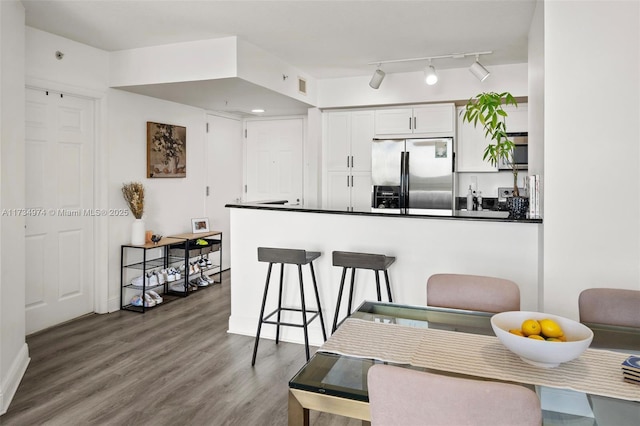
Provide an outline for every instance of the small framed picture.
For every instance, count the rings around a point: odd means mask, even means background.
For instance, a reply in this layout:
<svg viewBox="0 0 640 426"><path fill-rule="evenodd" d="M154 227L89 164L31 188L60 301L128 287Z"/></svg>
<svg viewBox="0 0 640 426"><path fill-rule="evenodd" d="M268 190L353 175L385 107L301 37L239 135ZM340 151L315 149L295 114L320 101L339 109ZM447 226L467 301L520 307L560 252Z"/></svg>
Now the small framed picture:
<svg viewBox="0 0 640 426"><path fill-rule="evenodd" d="M200 233L209 232L209 219L207 218L195 218L191 220L192 222L192 233Z"/></svg>

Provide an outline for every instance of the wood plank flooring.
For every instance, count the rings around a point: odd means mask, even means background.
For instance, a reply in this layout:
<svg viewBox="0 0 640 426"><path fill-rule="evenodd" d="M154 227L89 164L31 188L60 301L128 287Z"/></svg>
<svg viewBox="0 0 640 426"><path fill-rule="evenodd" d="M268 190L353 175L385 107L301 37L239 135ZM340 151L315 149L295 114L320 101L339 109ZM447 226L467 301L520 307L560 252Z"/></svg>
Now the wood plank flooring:
<svg viewBox="0 0 640 426"><path fill-rule="evenodd" d="M230 311L230 275L228 271L223 273L223 284L199 290L192 295L141 314L123 311L102 315L92 314L27 337L31 362L7 413L0 417L0 425L173 425L286 425L288 381L305 363L304 346L265 340L260 346L255 369L250 366L254 338L226 333ZM360 421L337 416L312 413L311 424L317 426L356 426Z"/></svg>

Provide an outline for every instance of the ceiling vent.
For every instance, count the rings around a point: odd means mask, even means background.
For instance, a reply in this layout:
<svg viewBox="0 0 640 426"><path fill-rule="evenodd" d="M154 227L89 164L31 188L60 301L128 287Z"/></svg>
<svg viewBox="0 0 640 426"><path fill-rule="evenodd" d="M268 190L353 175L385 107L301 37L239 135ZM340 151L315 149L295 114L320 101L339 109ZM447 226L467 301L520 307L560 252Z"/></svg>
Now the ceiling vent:
<svg viewBox="0 0 640 426"><path fill-rule="evenodd" d="M299 92L302 94L306 95L307 93L306 84L306 80L300 77L298 77L298 84Z"/></svg>

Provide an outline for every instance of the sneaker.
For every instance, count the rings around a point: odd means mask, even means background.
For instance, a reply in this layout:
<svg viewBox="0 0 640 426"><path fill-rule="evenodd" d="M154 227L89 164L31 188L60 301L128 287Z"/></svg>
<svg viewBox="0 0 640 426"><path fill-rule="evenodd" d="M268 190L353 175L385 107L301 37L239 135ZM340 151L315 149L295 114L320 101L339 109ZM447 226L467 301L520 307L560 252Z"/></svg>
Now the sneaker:
<svg viewBox="0 0 640 426"><path fill-rule="evenodd" d="M180 280L182 277L182 275L180 271L174 269L175 273L175 278L176 280Z"/></svg>
<svg viewBox="0 0 640 426"><path fill-rule="evenodd" d="M185 289L184 283L177 283L172 285L168 288L172 291L185 293L183 292L187 291Z"/></svg>
<svg viewBox="0 0 640 426"><path fill-rule="evenodd" d="M191 264L193 268L194 272L195 273L196 273L200 272L200 268L197 262L197 261Z"/></svg>
<svg viewBox="0 0 640 426"><path fill-rule="evenodd" d="M207 266L207 262L204 257L199 260L198 259L198 264L201 269L206 268Z"/></svg>
<svg viewBox="0 0 640 426"><path fill-rule="evenodd" d="M149 286L152 287L158 286L159 283L157 275L156 275L154 271L153 273L147 273L148 283Z"/></svg>
<svg viewBox="0 0 640 426"><path fill-rule="evenodd" d="M146 293L152 298L156 305L161 303L163 302L163 298L156 292L152 290L151 290Z"/></svg>
<svg viewBox="0 0 640 426"><path fill-rule="evenodd" d="M213 265L211 261L208 257L205 258L207 266L209 267L213 266Z"/></svg>
<svg viewBox="0 0 640 426"><path fill-rule="evenodd" d="M198 286L197 283L190 282L189 285L189 290L192 291L196 291L198 290Z"/></svg>
<svg viewBox="0 0 640 426"><path fill-rule="evenodd" d="M138 287L143 287L144 281L143 276L139 276L139 277L134 278L131 282L132 285Z"/></svg>
<svg viewBox="0 0 640 426"><path fill-rule="evenodd" d="M202 277L200 277L199 276L197 285L201 287L204 287L209 285L209 282Z"/></svg>
<svg viewBox="0 0 640 426"><path fill-rule="evenodd" d="M175 273L173 268L171 268L167 270L167 282L172 282L176 281L176 278Z"/></svg>
<svg viewBox="0 0 640 426"><path fill-rule="evenodd" d="M132 298L130 303L131 303L132 306L136 306L141 307L143 304L143 298L140 296L142 295L137 295Z"/></svg>
<svg viewBox="0 0 640 426"><path fill-rule="evenodd" d="M213 284L215 282L212 278L207 275L203 275L203 279L207 281L209 284Z"/></svg>
<svg viewBox="0 0 640 426"><path fill-rule="evenodd" d="M144 301L145 307L152 307L156 305L156 303L147 292L144 295Z"/></svg>
<svg viewBox="0 0 640 426"><path fill-rule="evenodd" d="M158 283L160 285L164 284L166 281L166 277L165 272L164 270L160 270L160 271L153 272L155 273L157 277Z"/></svg>

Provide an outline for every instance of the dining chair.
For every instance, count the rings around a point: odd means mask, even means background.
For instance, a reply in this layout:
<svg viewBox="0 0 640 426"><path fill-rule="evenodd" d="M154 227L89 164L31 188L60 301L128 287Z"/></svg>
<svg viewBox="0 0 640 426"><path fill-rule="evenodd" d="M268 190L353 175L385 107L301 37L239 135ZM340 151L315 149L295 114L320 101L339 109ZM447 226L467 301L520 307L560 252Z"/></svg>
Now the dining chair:
<svg viewBox="0 0 640 426"><path fill-rule="evenodd" d="M640 328L640 291L635 290L608 288L592 288L581 291L578 301L580 322L584 322L623 326Z"/></svg>
<svg viewBox="0 0 640 426"><path fill-rule="evenodd" d="M459 426L463 425L520 426L540 426L542 419L540 400L534 391L520 385L462 378L441 375L381 364L376 364L368 370L368 386L369 402L372 426L417 425Z"/></svg>
<svg viewBox="0 0 640 426"><path fill-rule="evenodd" d="M427 305L430 306L479 311L498 313L506 311L515 311L520 310L520 293L518 285L514 282L506 279L484 276L461 274L445 274L433 274L427 281Z"/></svg>

